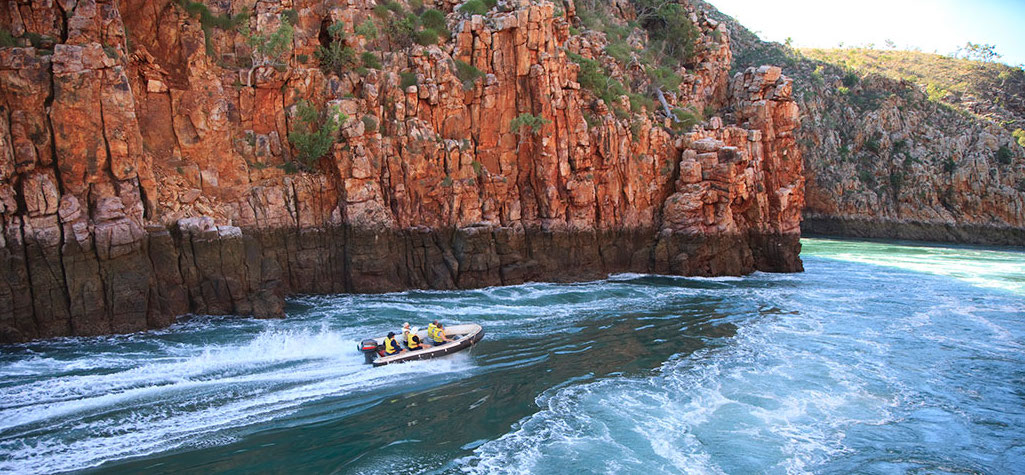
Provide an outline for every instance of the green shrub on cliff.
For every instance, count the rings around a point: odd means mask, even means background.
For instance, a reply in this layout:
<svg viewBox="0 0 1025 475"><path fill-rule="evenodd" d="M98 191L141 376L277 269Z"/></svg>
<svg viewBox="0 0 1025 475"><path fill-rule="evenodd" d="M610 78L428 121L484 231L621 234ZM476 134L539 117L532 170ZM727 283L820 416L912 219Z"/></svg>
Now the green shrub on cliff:
<svg viewBox="0 0 1025 475"><path fill-rule="evenodd" d="M1013 136L1017 141L1020 146L1025 147L1025 130L1018 128L1013 132Z"/></svg>
<svg viewBox="0 0 1025 475"><path fill-rule="evenodd" d="M251 60L246 85L252 87L252 76L257 67L270 66L280 70L285 69L287 57L292 50L292 43L294 28L288 17L281 17L279 27L271 33L252 32L246 22L238 26L238 32L244 36L251 49Z"/></svg>
<svg viewBox="0 0 1025 475"><path fill-rule="evenodd" d="M996 160L999 164L1006 165L1012 163L1013 153L1006 145L1002 145L997 151L995 155Z"/></svg>
<svg viewBox="0 0 1025 475"><path fill-rule="evenodd" d="M337 105L324 111L319 110L306 100L300 100L296 105L294 116L295 121L291 131L288 136L289 141L296 150L296 158L299 165L306 170L314 170L317 161L330 151L336 140L335 135L339 128L341 123L347 120L347 116L341 113Z"/></svg>
<svg viewBox="0 0 1025 475"><path fill-rule="evenodd" d="M881 150L881 145L879 139L874 136L865 140L864 144L865 148L874 154L879 154Z"/></svg>
<svg viewBox="0 0 1025 475"><path fill-rule="evenodd" d="M444 13L435 9L427 9L419 17L419 22L422 30L416 32L417 44L428 45L437 43L439 38L449 38L451 34L447 28Z"/></svg>
<svg viewBox="0 0 1025 475"><path fill-rule="evenodd" d="M382 67L380 61L373 53L369 52L364 52L361 56L361 61L364 68L376 69L380 69Z"/></svg>
<svg viewBox="0 0 1025 475"><path fill-rule="evenodd" d="M895 193L899 193L900 189L902 188L906 178L905 172L899 170L891 171L889 178L891 187Z"/></svg>
<svg viewBox="0 0 1025 475"><path fill-rule="evenodd" d="M679 108L673 109L673 114L677 119L673 124L673 128L678 131L686 132L696 125L702 122L703 118L700 113L691 106L686 107L688 108Z"/></svg>
<svg viewBox="0 0 1025 475"><path fill-rule="evenodd" d="M668 67L660 66L661 67L650 68L646 71L648 75L656 85L662 88L666 92L673 92L677 91L682 81L682 77L679 73Z"/></svg>
<svg viewBox="0 0 1025 475"><path fill-rule="evenodd" d="M356 53L354 49L345 45L344 32L344 24L341 22L336 22L327 28L327 32L330 39L327 45L321 45L314 51L314 55L320 63L322 71L326 74L333 73L340 75L346 70L356 66Z"/></svg>
<svg viewBox="0 0 1025 475"><path fill-rule="evenodd" d="M614 58L619 62L624 64L629 63L632 59L632 48L624 41L619 41L617 42L609 43L605 48L605 53Z"/></svg>
<svg viewBox="0 0 1025 475"><path fill-rule="evenodd" d="M513 133L517 133L521 130L529 129L531 134L537 134L544 125L552 123L551 121L541 116L537 116L527 113L522 113L510 122L510 128Z"/></svg>
<svg viewBox="0 0 1025 475"><path fill-rule="evenodd" d="M366 133L374 133L378 131L378 122L375 116L368 115L364 115L362 119L365 129Z"/></svg>
<svg viewBox="0 0 1025 475"><path fill-rule="evenodd" d="M654 111L656 107L654 99L644 94L634 93L627 93L629 99L631 111L640 113L643 109L650 113Z"/></svg>
<svg viewBox="0 0 1025 475"><path fill-rule="evenodd" d="M241 26L239 30L246 38L248 44L254 52L262 56L265 62L269 64L274 63L280 63L284 61L284 56L291 50L294 31L293 27L286 19L282 18L278 28L269 33L261 33L251 32L247 25Z"/></svg>
<svg viewBox="0 0 1025 475"><path fill-rule="evenodd" d="M15 39L10 32L11 31L1 28L0 29L0 47L12 47L17 45Z"/></svg>
<svg viewBox="0 0 1025 475"><path fill-rule="evenodd" d="M630 114L620 103L620 96L628 96L631 111L650 115L661 109L654 100L657 89L667 94L678 92L685 70L692 60L696 42L701 33L692 22L686 6L681 2L658 0L629 0L636 13L636 18L631 20L623 19L608 2L601 0L577 0L576 15L579 19L579 26L605 34L607 42L603 53L615 60L619 67L606 63L607 58L590 58L567 52L568 57L580 66L577 80L582 87L604 101L617 118L626 119ZM643 68L645 79L629 73L620 77L620 71L631 71L638 64ZM645 46L639 46L638 39L642 40Z"/></svg>
<svg viewBox="0 0 1025 475"><path fill-rule="evenodd" d="M842 80L845 87L851 88L855 87L859 83L860 79L855 71L847 71L844 76Z"/></svg>
<svg viewBox="0 0 1025 475"><path fill-rule="evenodd" d="M391 43L401 48L411 47L414 43L426 46L434 44L443 39L447 40L452 35L446 26L444 13L433 8L424 10L422 3L410 2L413 12L407 12L402 5L396 2L391 2L384 4L378 4L373 11L375 16L385 21L384 32Z"/></svg>
<svg viewBox="0 0 1025 475"><path fill-rule="evenodd" d="M942 102L946 98L949 93L948 90L934 83L928 83L926 86L926 93L929 100L935 102Z"/></svg>
<svg viewBox="0 0 1025 475"><path fill-rule="evenodd" d="M368 19L357 25L354 29L354 34L361 36L369 40L373 40L378 37L379 31L377 27L375 22L370 19Z"/></svg>
<svg viewBox="0 0 1025 475"><path fill-rule="evenodd" d="M420 21L424 28L438 31L445 30L447 27L444 13L436 9L427 9L420 16Z"/></svg>
<svg viewBox="0 0 1025 475"><path fill-rule="evenodd" d="M874 174L867 170L860 170L858 174L859 181L860 181L868 188L872 190L876 189L878 185L876 178Z"/></svg>
<svg viewBox="0 0 1025 475"><path fill-rule="evenodd" d="M578 81L582 87L589 90L602 99L611 107L618 101L619 96L628 94L626 88L617 80L610 77L605 69L596 61L571 52L567 54L569 58L580 66L580 70L578 76Z"/></svg>
<svg viewBox="0 0 1025 475"><path fill-rule="evenodd" d="M404 90L411 86L419 84L418 83L417 75L413 72L409 71L405 71L400 73L400 87Z"/></svg>
<svg viewBox="0 0 1025 475"><path fill-rule="evenodd" d="M469 0L455 9L460 13L471 15L485 15L491 8L497 4L497 1L493 0L489 1L481 0Z"/></svg>
<svg viewBox="0 0 1025 475"><path fill-rule="evenodd" d="M177 3L190 15L199 18L201 26L205 29L210 28L216 28L224 30L229 30L241 24L248 16L248 10L244 10L238 14L234 15L226 14L217 15L212 13L204 3L186 0L179 0Z"/></svg>
<svg viewBox="0 0 1025 475"><path fill-rule="evenodd" d="M683 5L662 0L632 0L633 4L637 13L637 21L649 34L649 42L648 49L662 57L659 63L674 62L679 65L688 64L694 55L695 41L699 35L699 31L691 22L688 13Z"/></svg>
<svg viewBox="0 0 1025 475"><path fill-rule="evenodd" d="M948 157L942 161L942 167L945 173L952 174L957 168L957 164L952 158Z"/></svg>
<svg viewBox="0 0 1025 475"><path fill-rule="evenodd" d="M419 25L419 18L414 14L410 13L405 15L397 15L388 22L385 29L390 41L402 48L408 47L412 45L416 39L416 35Z"/></svg>
<svg viewBox="0 0 1025 475"><path fill-rule="evenodd" d="M468 90L473 87L473 83L479 78L484 76L484 73L477 68L470 64L460 60L455 60L455 74L463 84L464 88Z"/></svg>
<svg viewBox="0 0 1025 475"><path fill-rule="evenodd" d="M235 15L225 14L216 15L212 13L206 5L200 2L185 0L177 0L178 5L182 7L185 12L191 16L199 18L201 28L204 33L205 48L208 55L212 56L215 54L212 41L212 29L230 30L243 25L245 20L249 18L249 12L248 8L244 8L241 12Z"/></svg>
<svg viewBox="0 0 1025 475"><path fill-rule="evenodd" d="M438 33L436 31L428 29L425 29L414 32L414 40L418 45L428 46L433 44L437 44L439 37Z"/></svg>

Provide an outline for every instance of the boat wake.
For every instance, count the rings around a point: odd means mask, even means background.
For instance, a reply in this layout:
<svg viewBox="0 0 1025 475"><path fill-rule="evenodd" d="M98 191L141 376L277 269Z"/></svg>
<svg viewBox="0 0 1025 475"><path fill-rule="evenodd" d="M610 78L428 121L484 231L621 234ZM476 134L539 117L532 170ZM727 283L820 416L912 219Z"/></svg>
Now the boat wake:
<svg viewBox="0 0 1025 475"><path fill-rule="evenodd" d="M12 376L24 375L28 364L36 374L52 375L2 385L0 396L0 472L49 473L87 468L108 461L182 448L225 444L246 433L246 427L273 420L287 422L288 416L312 401L340 396L353 397L360 393L379 392L405 373L423 372L418 363L374 369L364 364L362 356L354 351L356 341L336 331L273 330L262 331L245 343L200 344L168 348L151 355L137 354L132 358L95 358L91 367L82 367L77 360L63 361L47 357L0 370L0 381L10 381ZM452 358L432 363L431 372L443 374L465 370L471 364L468 358ZM120 339L130 346L133 338Z"/></svg>

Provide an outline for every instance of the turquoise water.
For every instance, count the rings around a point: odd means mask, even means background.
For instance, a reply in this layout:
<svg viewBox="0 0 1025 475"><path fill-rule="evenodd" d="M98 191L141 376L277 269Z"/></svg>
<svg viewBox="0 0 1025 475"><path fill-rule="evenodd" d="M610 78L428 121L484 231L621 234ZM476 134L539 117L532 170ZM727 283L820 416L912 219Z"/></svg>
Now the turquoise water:
<svg viewBox="0 0 1025 475"><path fill-rule="evenodd" d="M0 348L0 472L47 473L66 471L224 472L453 473L752 473L1025 472L1025 254L1013 251L805 239L805 273L710 279L624 275L582 284L535 284L454 292L416 292L300 298L290 301L287 320L262 320L198 317L165 330L120 337L66 339ZM488 336L471 351L436 360L374 368L363 365L355 342L410 322L422 325L430 318L483 324Z"/></svg>

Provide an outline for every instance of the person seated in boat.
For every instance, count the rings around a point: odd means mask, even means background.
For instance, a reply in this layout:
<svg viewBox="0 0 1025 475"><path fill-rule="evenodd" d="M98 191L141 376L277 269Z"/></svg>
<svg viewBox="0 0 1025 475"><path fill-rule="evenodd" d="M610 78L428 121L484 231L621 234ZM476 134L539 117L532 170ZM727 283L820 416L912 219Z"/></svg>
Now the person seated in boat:
<svg viewBox="0 0 1025 475"><path fill-rule="evenodd" d="M384 348L385 356L400 354L407 351L401 347L395 337L395 332L389 332L384 342Z"/></svg>
<svg viewBox="0 0 1025 475"><path fill-rule="evenodd" d="M435 321L436 325L434 332L431 336L434 346L439 346L449 342L455 341L447 337L445 333L444 328L442 324Z"/></svg>
<svg viewBox="0 0 1025 475"><path fill-rule="evenodd" d="M438 322L437 320L433 320L427 327L427 344L433 343L434 339L435 331L437 330Z"/></svg>
<svg viewBox="0 0 1025 475"><path fill-rule="evenodd" d="M423 345L420 339L417 335L418 327L413 327L410 329L404 329L404 335L406 339L406 346L409 351L414 351L423 349Z"/></svg>

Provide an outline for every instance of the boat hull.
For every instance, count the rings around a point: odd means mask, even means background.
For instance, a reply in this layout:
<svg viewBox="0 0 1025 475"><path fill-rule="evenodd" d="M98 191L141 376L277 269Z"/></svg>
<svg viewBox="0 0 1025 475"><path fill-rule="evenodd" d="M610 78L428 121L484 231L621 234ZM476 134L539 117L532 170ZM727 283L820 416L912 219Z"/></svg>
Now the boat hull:
<svg viewBox="0 0 1025 475"><path fill-rule="evenodd" d="M452 325L445 330L455 341L438 346L428 347L422 350L410 351L395 355L380 357L373 361L374 367L390 364L402 363L410 361L430 359L444 356L468 349L484 338L484 331L480 325L471 324L469 325ZM422 331L417 333L422 341L426 341L426 332ZM382 346L385 337L376 338Z"/></svg>

